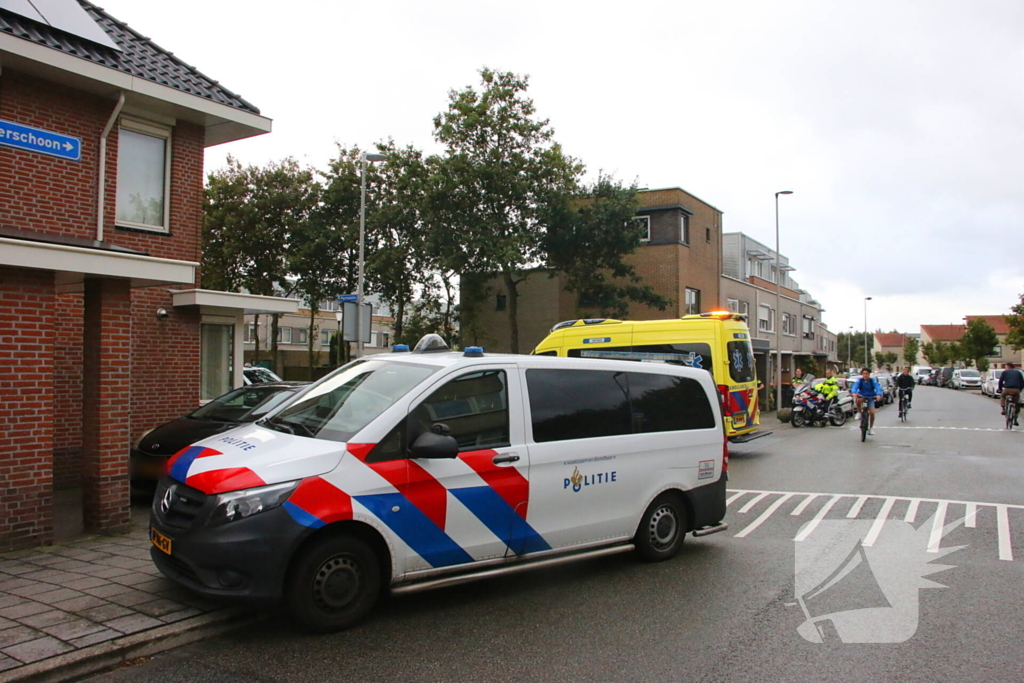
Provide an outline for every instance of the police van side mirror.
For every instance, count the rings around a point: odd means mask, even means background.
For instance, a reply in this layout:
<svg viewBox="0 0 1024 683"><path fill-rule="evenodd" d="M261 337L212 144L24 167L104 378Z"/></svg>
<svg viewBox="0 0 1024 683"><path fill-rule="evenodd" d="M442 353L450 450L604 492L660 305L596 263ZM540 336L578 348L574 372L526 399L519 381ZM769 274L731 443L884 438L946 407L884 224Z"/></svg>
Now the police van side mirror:
<svg viewBox="0 0 1024 683"><path fill-rule="evenodd" d="M441 459L458 457L459 448L456 439L446 433L436 433L443 430L435 430L421 434L416 438L411 447L410 454L413 459Z"/></svg>

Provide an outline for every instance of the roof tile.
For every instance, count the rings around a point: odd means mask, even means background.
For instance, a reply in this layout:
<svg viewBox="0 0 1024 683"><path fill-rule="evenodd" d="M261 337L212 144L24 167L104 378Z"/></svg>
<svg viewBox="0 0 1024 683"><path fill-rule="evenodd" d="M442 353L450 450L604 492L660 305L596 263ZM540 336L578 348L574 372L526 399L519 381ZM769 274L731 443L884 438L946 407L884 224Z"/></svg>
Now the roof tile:
<svg viewBox="0 0 1024 683"><path fill-rule="evenodd" d="M922 333L926 334L933 341L957 341L963 336L965 329L965 325L921 325Z"/></svg>
<svg viewBox="0 0 1024 683"><path fill-rule="evenodd" d="M968 315L966 318L968 322L977 319L983 319L994 329L997 334L1005 334L1009 333L1010 329L1003 315Z"/></svg>

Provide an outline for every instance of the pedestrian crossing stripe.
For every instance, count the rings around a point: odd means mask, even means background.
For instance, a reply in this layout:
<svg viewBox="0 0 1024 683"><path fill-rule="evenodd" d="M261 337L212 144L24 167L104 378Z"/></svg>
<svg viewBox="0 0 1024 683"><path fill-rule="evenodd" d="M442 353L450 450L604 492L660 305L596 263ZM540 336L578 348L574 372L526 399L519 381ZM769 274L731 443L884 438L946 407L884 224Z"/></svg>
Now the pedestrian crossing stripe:
<svg viewBox="0 0 1024 683"><path fill-rule="evenodd" d="M966 528L976 528L978 509L985 507L995 508L997 520L998 554L1000 560L1013 562L1009 517L1009 510L1024 510L1024 505L940 499L921 497L860 494L818 493L729 489L725 505L729 506L750 494L754 497L744 501L737 514L748 514L763 501L775 497L754 521L734 535L735 538L745 538L772 517L786 502L803 497L789 514L800 517L817 498L828 498L808 524L804 525L793 541L804 541L841 499L848 498L854 501L844 517L851 519L857 518L868 501L876 498L884 502L875 517L875 522L862 543L869 548L877 538L886 520L890 518L894 505L899 501L907 501L908 505L902 517L905 522L915 523L922 502L936 504L927 551L931 553L938 553L946 524L945 520L952 507L964 506L961 520Z"/></svg>

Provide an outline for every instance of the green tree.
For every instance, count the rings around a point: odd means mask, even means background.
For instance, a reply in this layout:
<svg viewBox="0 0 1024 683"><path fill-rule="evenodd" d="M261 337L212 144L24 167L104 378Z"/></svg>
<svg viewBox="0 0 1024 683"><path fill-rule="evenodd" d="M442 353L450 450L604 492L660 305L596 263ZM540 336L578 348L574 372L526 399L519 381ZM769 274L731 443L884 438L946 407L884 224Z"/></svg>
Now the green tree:
<svg viewBox="0 0 1024 683"><path fill-rule="evenodd" d="M953 361L953 350L949 342L939 341L923 344L922 350L931 367L942 367L950 365Z"/></svg>
<svg viewBox="0 0 1024 683"><path fill-rule="evenodd" d="M626 317L631 301L662 310L672 303L670 299L659 294L649 285L644 285L634 266L625 262L626 256L635 252L641 242L640 230L633 229L638 204L635 184L627 187L602 173L592 185L582 188L574 195L567 194L554 198L544 209L545 230L542 245L550 275L565 274L565 288L577 294L577 314L582 308L595 309L603 316Z"/></svg>
<svg viewBox="0 0 1024 683"><path fill-rule="evenodd" d="M496 72L486 68L480 71L481 87L450 92L448 108L434 119L434 137L445 149L439 162L433 190L434 230L446 230L452 238L441 243L439 254L447 266L463 273L490 272L499 273L507 293L511 351L519 352L518 307L519 286L525 279L527 270L542 264L544 229L542 220L546 206L574 192L584 167L563 153L547 120L537 119L533 101L526 96L529 78L511 73Z"/></svg>
<svg viewBox="0 0 1024 683"><path fill-rule="evenodd" d="M848 368L858 368L863 366L864 360L864 350L865 334L860 332L853 332L851 333L841 332L837 334L837 351L840 358L846 360Z"/></svg>
<svg viewBox="0 0 1024 683"><path fill-rule="evenodd" d="M972 361L980 368L981 360L992 354L999 342L995 329L982 318L976 318L968 321L963 337L960 341L963 357Z"/></svg>
<svg viewBox="0 0 1024 683"><path fill-rule="evenodd" d="M909 335L905 337L905 341L903 349L903 357L905 362L908 366L912 366L916 364L920 350L920 343L918 339Z"/></svg>
<svg viewBox="0 0 1024 683"><path fill-rule="evenodd" d="M290 158L260 166L245 166L229 155L226 168L210 173L207 178L203 235L202 283L206 288L228 291L245 290L253 294L268 296L275 294L275 288L284 284L288 269L285 247L296 227L307 219L316 197L312 173ZM259 361L260 347L258 336L255 341L255 360ZM270 342L276 349L276 329ZM259 315L254 319L258 329Z"/></svg>
<svg viewBox="0 0 1024 683"><path fill-rule="evenodd" d="M1019 351L1024 349L1024 294L1022 294L1018 303L1011 307L1011 315L1003 316L1010 329L1006 337L1006 343L1012 345L1015 351Z"/></svg>

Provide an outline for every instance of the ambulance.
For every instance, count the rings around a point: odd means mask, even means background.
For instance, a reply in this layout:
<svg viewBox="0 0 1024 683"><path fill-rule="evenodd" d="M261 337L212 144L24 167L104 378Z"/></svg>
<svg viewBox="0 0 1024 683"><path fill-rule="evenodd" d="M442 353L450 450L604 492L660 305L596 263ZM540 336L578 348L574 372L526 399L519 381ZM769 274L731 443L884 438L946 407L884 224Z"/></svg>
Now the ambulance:
<svg viewBox="0 0 1024 683"><path fill-rule="evenodd" d="M595 359L626 360L680 365L710 372L719 391L726 435L731 442L741 443L765 436L771 432L758 431L760 421L755 363L745 316L724 311L717 311L665 320L625 321L610 319L581 319L558 323L536 348L533 354Z"/></svg>
<svg viewBox="0 0 1024 683"><path fill-rule="evenodd" d="M159 485L150 516L151 557L162 573L197 593L214 598L282 603L303 627L320 632L344 629L365 618L383 591L399 594L629 551L650 562L675 557L688 533L698 537L725 530L727 458L716 389L707 371L687 367L601 360L486 354L476 346L455 354L437 338L354 361L306 388L262 420L201 441L176 453Z"/></svg>

